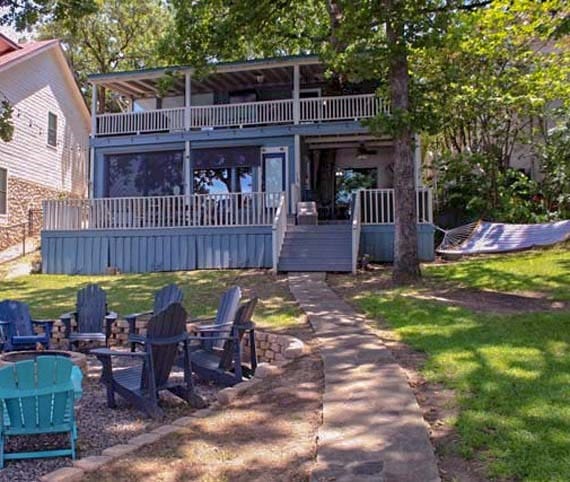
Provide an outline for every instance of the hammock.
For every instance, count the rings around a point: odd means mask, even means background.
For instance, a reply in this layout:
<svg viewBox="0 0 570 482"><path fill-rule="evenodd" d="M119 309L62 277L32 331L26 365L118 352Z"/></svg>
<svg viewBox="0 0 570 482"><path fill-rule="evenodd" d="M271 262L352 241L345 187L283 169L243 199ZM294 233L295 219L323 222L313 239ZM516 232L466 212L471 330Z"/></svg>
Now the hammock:
<svg viewBox="0 0 570 482"><path fill-rule="evenodd" d="M529 249L536 246L549 246L570 239L570 220L551 223L537 224L506 224L481 221L472 223L449 230L437 229L444 233L443 241L435 251L440 254L463 255L508 252Z"/></svg>

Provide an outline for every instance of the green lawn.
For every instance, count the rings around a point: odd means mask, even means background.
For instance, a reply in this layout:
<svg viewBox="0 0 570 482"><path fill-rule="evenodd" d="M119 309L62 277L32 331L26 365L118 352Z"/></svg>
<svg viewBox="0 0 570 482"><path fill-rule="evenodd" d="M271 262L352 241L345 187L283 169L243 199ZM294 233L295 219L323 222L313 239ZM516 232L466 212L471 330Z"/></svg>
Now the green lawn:
<svg viewBox="0 0 570 482"><path fill-rule="evenodd" d="M426 265L425 272L427 277L456 283L475 288L514 292L521 291L529 291L544 292L556 300L570 300L570 242L558 248L525 252L503 256L497 256L489 258L478 258L446 265L434 266Z"/></svg>
<svg viewBox="0 0 570 482"><path fill-rule="evenodd" d="M260 296L260 302L256 311L255 319L260 326L276 328L294 325L300 312L288 290L286 278L273 276L264 272L251 270L243 271L212 271L140 274L125 274L113 276L30 275L0 282L0 299L11 298L28 302L31 306L33 316L37 318L52 318L73 310L77 290L88 283L99 283L108 293L109 308L121 315L151 309L155 291L169 283L176 283L183 289L185 296L184 305L192 317L210 316L214 314L221 293L230 286L237 285L242 287L245 299L255 295Z"/></svg>
<svg viewBox="0 0 570 482"><path fill-rule="evenodd" d="M500 479L534 481L570 481L570 311L507 315L475 313L464 309L412 297L416 291L399 289L382 292L367 289L363 282L361 292L352 291L352 300L371 318L384 319L403 341L428 355L422 374L429 380L440 382L455 389L460 410L457 419L448 422L455 424L460 437L460 451L463 456L484 459L491 477ZM570 253L566 250L556 249L489 259L482 259L426 269L428 276L473 287L502 290L530 290L544 292L558 299L570 299Z"/></svg>

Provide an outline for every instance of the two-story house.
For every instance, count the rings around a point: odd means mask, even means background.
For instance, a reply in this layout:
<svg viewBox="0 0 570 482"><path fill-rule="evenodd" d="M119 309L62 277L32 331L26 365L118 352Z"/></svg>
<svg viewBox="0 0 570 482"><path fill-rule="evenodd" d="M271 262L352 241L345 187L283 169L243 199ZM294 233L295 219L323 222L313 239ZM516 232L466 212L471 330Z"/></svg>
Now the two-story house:
<svg viewBox="0 0 570 482"><path fill-rule="evenodd" d="M41 209L43 199L58 199L64 197L82 197L86 195L87 164L90 118L88 109L58 40L38 41L19 44L0 34L0 100L7 101L12 108L11 121L14 127L12 139L8 142L0 141L0 232L20 223L27 222L30 209Z"/></svg>
<svg viewBox="0 0 570 482"><path fill-rule="evenodd" d="M393 140L373 136L363 121L389 109L389 105L375 94L376 85L354 84L341 87L327 79L324 65L315 56L299 56L216 64L207 75L199 76L193 67L174 67L93 75L89 78L98 93L92 97L90 193L89 200L48 202L45 206L45 227L43 234L44 268L47 272L100 273L111 267L127 272L217 268L266 267L282 271L309 270L352 271L359 254L367 253L376 261L391 261L393 253L394 194L392 188ZM418 154L416 158L418 220L420 231L420 252L423 260L433 257L433 233L430 190L421 186ZM319 219L316 225L295 225L295 215L299 201L315 201ZM119 96L130 105L127 112L105 113L99 97L104 90Z"/></svg>

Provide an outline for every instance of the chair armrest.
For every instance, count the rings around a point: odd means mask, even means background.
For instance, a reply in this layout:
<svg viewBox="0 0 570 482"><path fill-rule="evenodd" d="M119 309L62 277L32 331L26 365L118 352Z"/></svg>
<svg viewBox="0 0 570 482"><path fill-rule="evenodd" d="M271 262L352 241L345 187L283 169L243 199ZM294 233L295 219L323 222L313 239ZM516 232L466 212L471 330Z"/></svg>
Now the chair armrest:
<svg viewBox="0 0 570 482"><path fill-rule="evenodd" d="M105 319L110 319L114 321L118 318L118 314L115 312L111 312L113 311L106 313Z"/></svg>
<svg viewBox="0 0 570 482"><path fill-rule="evenodd" d="M147 316L153 314L153 311L147 311L143 312L131 314L124 316L124 319L128 322L129 326L129 334L135 334L136 332L136 319L139 317L143 316Z"/></svg>
<svg viewBox="0 0 570 482"><path fill-rule="evenodd" d="M205 325L202 325L196 326L197 331L202 331L221 328L219 327L229 326L233 325L233 322L227 322L227 323Z"/></svg>
<svg viewBox="0 0 570 482"><path fill-rule="evenodd" d="M219 340L230 340L235 339L231 336L210 336L206 337L196 336L192 336L188 335L188 340L196 340L202 342L212 341Z"/></svg>
<svg viewBox="0 0 570 482"><path fill-rule="evenodd" d="M207 318L194 318L187 321L190 323L201 323L210 321L214 321L217 319L214 317L209 317Z"/></svg>
<svg viewBox="0 0 570 482"><path fill-rule="evenodd" d="M55 320L31 320L33 324L44 325L53 325L55 322Z"/></svg>
<svg viewBox="0 0 570 482"><path fill-rule="evenodd" d="M146 352L134 352L118 351L106 348L99 348L91 350L89 352L99 358L101 357L105 358L106 357L123 357L140 358L144 358L150 355Z"/></svg>

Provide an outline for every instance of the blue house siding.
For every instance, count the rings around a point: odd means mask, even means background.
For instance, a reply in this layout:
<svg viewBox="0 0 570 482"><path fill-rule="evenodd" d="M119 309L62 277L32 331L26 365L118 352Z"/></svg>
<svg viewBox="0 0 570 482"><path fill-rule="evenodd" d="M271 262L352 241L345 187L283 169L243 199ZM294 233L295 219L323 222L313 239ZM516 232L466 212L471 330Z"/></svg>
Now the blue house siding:
<svg viewBox="0 0 570 482"><path fill-rule="evenodd" d="M393 262L394 240L394 225L388 224L382 225L363 225L361 229L360 249L360 253L370 255L372 261L381 262ZM418 240L419 258L423 261L434 261L434 226L427 224L418 224Z"/></svg>
<svg viewBox="0 0 570 482"><path fill-rule="evenodd" d="M272 229L268 227L197 228L170 228L162 230L154 229L63 231L42 231L42 253L44 274L103 274L108 267L116 267L123 273L139 273L163 271L179 271L201 269L270 268L272 264ZM361 232L360 252L371 255L372 261L387 262L393 261L394 225L364 225ZM433 225L418 225L420 260L431 262L434 258Z"/></svg>
<svg viewBox="0 0 570 482"><path fill-rule="evenodd" d="M42 253L44 274L103 274L108 267L116 267L123 273L137 273L202 269L243 268L270 268L272 261L271 227L235 227L233 228L171 228L162 230L144 229L124 230L48 231L42 232Z"/></svg>

